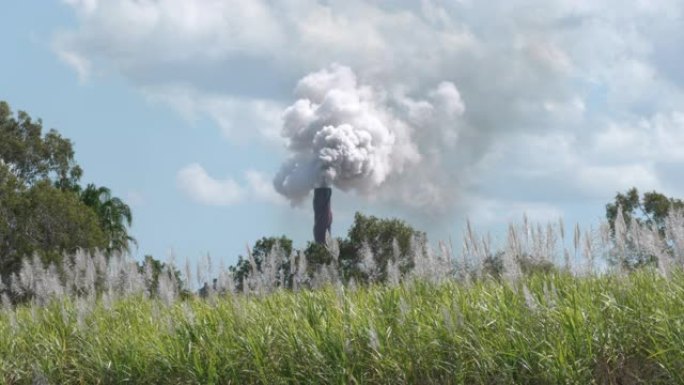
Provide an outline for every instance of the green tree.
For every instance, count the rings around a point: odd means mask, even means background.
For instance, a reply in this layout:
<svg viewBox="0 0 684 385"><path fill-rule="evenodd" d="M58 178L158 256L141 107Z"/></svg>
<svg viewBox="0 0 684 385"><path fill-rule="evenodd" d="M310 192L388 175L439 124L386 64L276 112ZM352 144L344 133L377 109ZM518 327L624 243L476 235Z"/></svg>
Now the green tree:
<svg viewBox="0 0 684 385"><path fill-rule="evenodd" d="M74 162L74 151L71 141L62 137L56 130L50 130L43 136L42 131L42 120L33 121L27 113L19 111L15 117L7 103L0 100L0 162L6 166L10 172L25 184L30 185L38 181L49 179L62 189L74 187L82 175L82 169Z"/></svg>
<svg viewBox="0 0 684 385"><path fill-rule="evenodd" d="M379 280L384 281L388 260L397 263L402 273L406 273L414 267L414 262L412 258L412 249L416 241L420 244L424 244L426 239L426 233L416 230L405 222L398 219L383 219L372 216L366 216L357 212L354 218L354 222L348 232L347 238L340 241L340 254L339 258L342 272L345 279L354 278L361 282L366 281L368 277L359 266L363 261L364 248L368 248L373 257L375 266L379 268Z"/></svg>
<svg viewBox="0 0 684 385"><path fill-rule="evenodd" d="M310 273L314 271L317 267L323 265L327 265L333 262L333 256L328 248L327 244L321 244L314 242L307 242L307 245L303 252L304 257L306 258L307 264L310 270ZM344 242L344 240L338 238L337 242L339 243Z"/></svg>
<svg viewBox="0 0 684 385"><path fill-rule="evenodd" d="M614 232L614 225L618 212L621 207L625 221L629 225L633 217L638 223L650 226L655 226L663 235L664 231L665 221L672 209L680 210L684 209L684 201L666 196L655 191L645 193L640 197L637 188L633 187L625 193L617 193L613 202L606 204L606 217Z"/></svg>
<svg viewBox="0 0 684 385"><path fill-rule="evenodd" d="M612 237L617 240L616 227L615 223L620 209L624 218L625 229L629 229L633 220L641 226L646 226L657 230L660 235L664 238L666 227L666 219L673 210L684 210L684 202L680 199L668 197L661 193L654 191L643 193L640 198L638 190L634 187L623 193L617 193L613 202L606 205L606 217L610 224ZM649 254L643 254L636 242L628 232L620 236L620 242L624 245L619 255L615 256L612 262L622 264L624 268L630 269L657 264L657 256ZM668 244L664 242L665 252L671 252Z"/></svg>
<svg viewBox="0 0 684 385"><path fill-rule="evenodd" d="M343 279L348 280L352 278L357 282L364 283L369 281L369 274L364 269L364 255L373 255L373 264L376 268L374 281L384 281L386 277L386 268L389 260L398 265L401 273L406 273L414 267L413 252L415 247L424 247L426 240L425 232L416 230L400 219L383 219L356 213L353 225L348 232L347 238L336 240L339 249L309 241L301 252L293 253L292 241L286 237L265 237L257 241L249 252L252 259L239 256L236 264L228 268L233 274L237 291L244 290L245 281L251 274L263 272L264 263L278 244L282 251L281 258L277 267L279 274L286 274L284 278L285 288L293 288L294 268L299 262L296 258L305 258L309 277L321 266L328 265L334 262L333 253L339 251L337 268Z"/></svg>
<svg viewBox="0 0 684 385"><path fill-rule="evenodd" d="M73 253L79 248L89 249L104 248L106 238L99 224L97 215L80 201L75 194L58 189L46 181L38 182L31 186L21 186L13 176L0 181L0 241L0 273L5 278L12 273L17 271L20 266L22 258L38 253L46 263L51 262L59 263L64 253ZM0 174L8 175L7 168L0 165Z"/></svg>
<svg viewBox="0 0 684 385"><path fill-rule="evenodd" d="M111 197L110 190L88 186L81 196L81 189L78 183L82 175L82 168L75 162L72 142L53 130L43 134L42 122L31 118L27 113L20 111L15 115L6 102L0 101L0 275L5 278L17 270L21 263L21 259L37 253L47 262L59 262L64 253L72 253L78 249L119 251L127 249L127 244L133 240L127 233L126 227L131 221L130 209L120 199Z"/></svg>
<svg viewBox="0 0 684 385"><path fill-rule="evenodd" d="M80 197L82 202L95 211L99 218L101 227L107 238L106 253L116 252L121 253L130 251L130 244L137 244L136 240L128 234L127 227L130 227L132 223L132 214L129 206L124 203L121 199L112 196L110 189L106 187L98 187L93 184L88 184L86 188L80 191Z"/></svg>
<svg viewBox="0 0 684 385"><path fill-rule="evenodd" d="M173 266L155 259L152 255L145 255L143 261L138 263L138 271L146 275L146 279L150 280L146 284L153 296L156 296L159 288L159 281L162 274L167 274L170 280L175 283L175 290L183 297L187 297L191 294L189 288L183 287L181 272Z"/></svg>
<svg viewBox="0 0 684 385"><path fill-rule="evenodd" d="M262 272L262 266L265 261L272 253L276 246L280 247L282 252L282 259L277 269L288 275L284 279L287 288L292 288L292 278L291 267L292 263L291 259L293 248L292 240L283 235L280 237L264 237L256 241L254 245L249 251L258 272ZM242 291L244 287L244 283L245 279L255 272L249 257L246 258L240 255L235 266L230 266L229 269L233 274L236 290Z"/></svg>

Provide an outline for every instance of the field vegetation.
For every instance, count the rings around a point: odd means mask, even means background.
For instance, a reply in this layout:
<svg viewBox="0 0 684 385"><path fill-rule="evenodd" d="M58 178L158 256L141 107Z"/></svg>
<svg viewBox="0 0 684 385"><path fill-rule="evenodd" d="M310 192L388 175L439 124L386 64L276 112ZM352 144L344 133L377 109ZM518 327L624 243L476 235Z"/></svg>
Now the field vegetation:
<svg viewBox="0 0 684 385"><path fill-rule="evenodd" d="M445 243L435 250L416 237L407 256L397 249L382 270L368 247L357 267L369 279L360 281L340 275L339 245L332 239L326 247L330 262L311 266L301 255L285 255L285 249L276 243L237 289L234 270L218 270L216 279L200 296L178 288L197 286L187 280L211 276L208 261L179 278L169 263L154 280L153 271L125 258L79 253L59 268L43 268L40 260L26 261L10 289L30 300L14 307L7 297L0 318L0 377L8 384L158 383L199 384L349 383L370 384L589 384L684 383L684 335L681 331L684 312L684 212L672 211L661 230L634 220L629 226L619 214L612 229L607 223L595 231L567 230L562 222L541 227L527 222L510 227L506 244L497 249L468 226L458 257ZM414 267L403 273L399 267L402 258L410 258ZM294 260L288 273L277 261ZM283 281L292 275L291 289ZM636 266L634 261L652 261Z"/></svg>
<svg viewBox="0 0 684 385"><path fill-rule="evenodd" d="M135 240L128 232L133 217L130 208L106 187L79 183L83 172L75 160L71 142L52 129L43 135L41 123L0 101L0 383L9 384L577 384L684 384L684 202L652 191L640 196L636 188L620 194L606 208L606 221L594 228L567 227L562 221L537 225L524 218L496 242L490 234L478 234L469 223L459 244L428 242L427 235L400 220L357 215L345 238L329 238L324 246L311 243L299 250L286 236L261 238L231 267L218 266L208 256L194 267L147 256L139 262L126 254Z"/></svg>

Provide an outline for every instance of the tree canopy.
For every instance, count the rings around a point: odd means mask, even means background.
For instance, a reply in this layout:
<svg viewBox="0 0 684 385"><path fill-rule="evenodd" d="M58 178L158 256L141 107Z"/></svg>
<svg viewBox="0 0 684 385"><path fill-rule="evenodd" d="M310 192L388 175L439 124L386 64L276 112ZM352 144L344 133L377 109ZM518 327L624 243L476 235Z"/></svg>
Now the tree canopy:
<svg viewBox="0 0 684 385"><path fill-rule="evenodd" d="M372 281L376 282L386 280L386 270L388 262L395 263L404 274L413 267L412 248L424 245L426 238L425 233L416 230L400 219L386 219L356 213L353 223L349 230L346 238L339 238L330 242L337 242L339 249L310 241L303 250L294 250L290 239L284 236L278 237L265 237L258 240L250 250L247 258L240 256L236 265L229 267L234 276L237 291L243 290L246 278L257 271L262 272L265 259L276 258L276 277L288 288L292 288L294 269L300 262L297 258L306 258L307 274L311 274L320 267L328 266L336 269L344 280L353 279L360 283ZM374 272L370 273L363 265L365 255L372 255ZM274 253L275 247L280 247L280 251ZM332 253L339 253L336 259ZM282 278L279 274L286 274Z"/></svg>
<svg viewBox="0 0 684 385"><path fill-rule="evenodd" d="M684 202L683 200L665 196L664 194L653 191L643 193L640 198L638 189L634 187L623 193L617 193L613 202L606 204L606 217L612 228L617 217L618 211L621 208L626 223L629 224L633 218L639 223L650 226L656 226L661 232L664 228L665 220L673 209L680 210L684 209Z"/></svg>
<svg viewBox="0 0 684 385"><path fill-rule="evenodd" d="M666 241L659 245L667 253L672 253L673 244L667 240L666 228L668 216L675 210L684 210L684 202L680 199L673 198L654 191L644 193L640 196L639 191L634 187L623 193L617 193L613 202L606 205L606 217L610 225L611 233L616 242L629 246L623 248L617 260L626 268L632 269L657 264L658 258L651 252L644 253L638 244L644 244L644 236L639 233L645 229L649 229L660 235ZM617 221L621 212L622 219ZM618 228L617 222L622 223ZM629 228L633 231L625 231ZM638 226L633 226L634 222Z"/></svg>
<svg viewBox="0 0 684 385"><path fill-rule="evenodd" d="M351 227L348 231L347 238L340 241L340 261L345 267L345 276L363 280L367 278L358 268L364 257L364 248L368 248L374 258L374 264L379 268L378 279L383 280L385 276L385 271L388 261L398 264L403 273L413 268L413 262L409 257L411 253L411 248L426 242L426 234L415 229L402 220L394 218L389 219L372 216L367 216L357 212Z"/></svg>
<svg viewBox="0 0 684 385"><path fill-rule="evenodd" d="M53 180L55 185L63 189L76 185L82 174L82 170L76 163L74 159L74 151L71 141L62 137L56 130L49 130L44 136L42 132L42 121L32 119L26 112L20 111L15 116L6 102L0 101L0 161L10 172L26 185L32 185L41 180Z"/></svg>
<svg viewBox="0 0 684 385"><path fill-rule="evenodd" d="M112 196L110 189L104 186L98 187L93 184L88 184L86 188L80 191L80 195L81 201L92 209L98 215L101 229L103 230L106 238L106 244L105 251L108 253L117 252L121 253L130 251L130 243L137 244L136 240L128 234L127 230L132 224L132 214L130 208L119 198Z"/></svg>
<svg viewBox="0 0 684 385"><path fill-rule="evenodd" d="M254 268L258 271L262 271L262 264L267 259L277 246L282 253L282 258L278 263L277 270L281 272L291 272L291 260L293 248L292 240L283 235L279 237L263 237L255 242L254 246L248 250L248 255L246 258L240 255L237 262L234 266L230 266L229 270L234 274L234 279L237 291L243 290L245 280L250 274L255 273ZM289 289L292 285L292 277L290 273L287 277L283 277Z"/></svg>
<svg viewBox="0 0 684 385"><path fill-rule="evenodd" d="M47 262L56 262L66 253L71 253L80 248L90 250L98 249L109 253L127 251L134 239L127 233L132 221L131 209L120 199L112 196L108 188L89 185L83 190L78 183L84 172L74 159L73 143L53 129L44 134L41 120L34 120L26 112L20 111L14 114L6 102L0 100L0 274L6 276L17 270L23 258L38 254Z"/></svg>

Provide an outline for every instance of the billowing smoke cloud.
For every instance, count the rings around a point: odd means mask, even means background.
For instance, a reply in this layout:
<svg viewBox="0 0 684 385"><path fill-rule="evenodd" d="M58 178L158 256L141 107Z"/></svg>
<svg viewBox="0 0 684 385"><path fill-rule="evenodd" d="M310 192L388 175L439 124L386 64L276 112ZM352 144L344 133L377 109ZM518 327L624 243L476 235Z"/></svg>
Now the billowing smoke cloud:
<svg viewBox="0 0 684 385"><path fill-rule="evenodd" d="M530 0L458 1L433 0L381 2L374 0L305 0L274 2L267 0L194 0L137 1L65 0L76 12L75 24L55 31L52 44L55 52L85 80L94 75L117 74L155 100L168 103L185 115L212 118L231 140L264 136L266 145L253 147L254 156L270 163L276 134L283 130L291 152L275 183L283 195L296 203L314 186L326 182L364 195L391 209L461 218L471 212L474 220L486 209L496 218L504 207L555 207L604 201L634 184L680 197L683 193L681 137L684 108L684 50L680 49L684 33L684 4L681 0L625 1ZM305 74L341 61L354 71L331 68L308 76L296 90L298 102L292 103L290 86ZM315 146L314 137L325 128L324 120L337 120L330 130L347 123L351 128L338 130ZM326 112L349 99L359 106L353 113ZM280 127L280 110L291 104L288 127ZM337 156L347 147L366 157Z"/></svg>
<svg viewBox="0 0 684 385"><path fill-rule="evenodd" d="M351 69L340 65L333 66L308 75L299 81L295 91L298 100L284 111L282 135L287 139L291 157L283 164L274 181L275 189L296 204L301 202L314 187L333 186L346 191L352 190L363 195L372 195L391 177L401 178L405 170L420 163L423 158L419 144L415 141L412 121L429 120L428 116L417 117L412 115L426 115L439 114L453 117L463 113L464 106L457 88L450 82L442 82L430 95L434 102L422 101L416 102L405 97L399 98L361 84Z"/></svg>

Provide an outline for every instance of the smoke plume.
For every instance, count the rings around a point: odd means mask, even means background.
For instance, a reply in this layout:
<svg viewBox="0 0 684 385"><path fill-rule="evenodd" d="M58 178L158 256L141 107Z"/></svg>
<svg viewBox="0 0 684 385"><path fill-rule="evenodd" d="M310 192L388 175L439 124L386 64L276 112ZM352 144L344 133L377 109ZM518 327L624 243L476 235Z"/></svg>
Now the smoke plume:
<svg viewBox="0 0 684 385"><path fill-rule="evenodd" d="M298 100L286 109L283 116L282 135L286 138L291 155L281 167L274 180L275 189L296 204L305 199L313 188L333 186L345 191L353 191L362 195L372 195L391 177L400 178L406 170L420 163L424 157L414 137L416 129L413 118L417 104L428 114L461 115L464 109L457 88L449 82L441 83L430 95L434 102L415 101L404 96L393 95L376 90L369 86L360 84L350 68L338 64L326 69L307 75L298 82L294 93Z"/></svg>

